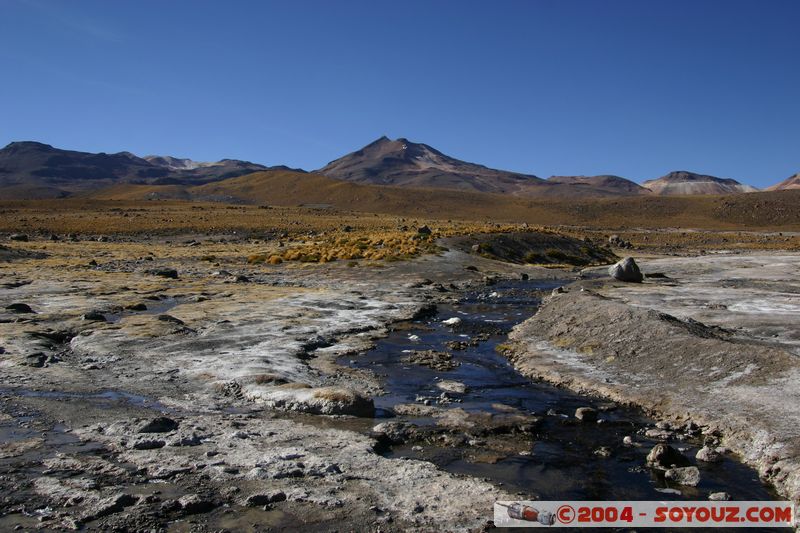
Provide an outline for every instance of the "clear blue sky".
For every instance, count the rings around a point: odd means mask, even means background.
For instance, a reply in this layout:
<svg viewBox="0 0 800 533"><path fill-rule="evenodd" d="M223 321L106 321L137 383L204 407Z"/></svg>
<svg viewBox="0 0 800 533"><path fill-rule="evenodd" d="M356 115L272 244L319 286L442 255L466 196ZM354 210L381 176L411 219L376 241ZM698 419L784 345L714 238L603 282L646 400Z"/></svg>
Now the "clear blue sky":
<svg viewBox="0 0 800 533"><path fill-rule="evenodd" d="M642 181L678 168L738 179L759 186L775 183L800 170L800 1L675 0L365 1L304 1L0 0L0 145L15 140L37 140L65 148L94 151L168 154L208 161L226 157L314 169L385 134L426 143L460 159L539 175L612 173Z"/></svg>

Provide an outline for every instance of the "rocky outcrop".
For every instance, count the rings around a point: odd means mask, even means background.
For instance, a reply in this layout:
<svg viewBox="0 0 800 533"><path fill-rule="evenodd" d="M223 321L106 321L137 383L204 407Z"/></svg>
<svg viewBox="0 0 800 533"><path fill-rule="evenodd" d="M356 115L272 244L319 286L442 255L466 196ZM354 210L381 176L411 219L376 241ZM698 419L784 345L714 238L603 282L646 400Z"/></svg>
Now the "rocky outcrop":
<svg viewBox="0 0 800 533"><path fill-rule="evenodd" d="M544 302L535 316L514 329L511 335L513 349L510 358L521 373L585 392L599 394L620 402L637 404L683 424L691 422L702 426L707 433L721 432L726 447L738 453L784 495L796 500L800 497L800 416L793 407L799 402L800 362L784 349L746 342L723 329L644 308L636 307L591 292L572 290ZM661 467L670 468L673 461L665 460Z"/></svg>
<svg viewBox="0 0 800 533"><path fill-rule="evenodd" d="M364 396L354 390L338 387L294 387L283 385L261 393L253 392L252 398L272 408L316 414L331 415L347 415L359 417L370 417L374 416L375 409L373 400Z"/></svg>

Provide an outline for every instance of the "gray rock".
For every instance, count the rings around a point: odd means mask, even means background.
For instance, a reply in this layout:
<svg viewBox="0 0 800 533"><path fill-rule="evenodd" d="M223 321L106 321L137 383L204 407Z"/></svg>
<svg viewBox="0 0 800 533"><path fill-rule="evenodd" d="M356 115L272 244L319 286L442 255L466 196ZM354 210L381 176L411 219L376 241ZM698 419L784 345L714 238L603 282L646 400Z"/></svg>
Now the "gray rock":
<svg viewBox="0 0 800 533"><path fill-rule="evenodd" d="M21 364L25 366L40 368L44 366L47 360L47 356L41 352L34 352L25 355L22 359Z"/></svg>
<svg viewBox="0 0 800 533"><path fill-rule="evenodd" d="M108 498L102 499L90 507L81 517L80 522L89 522L124 510L124 508L133 505L138 501L137 497L126 494L118 494Z"/></svg>
<svg viewBox="0 0 800 533"><path fill-rule="evenodd" d="M726 492L715 492L709 494L708 499L711 501L729 501L731 498L730 494Z"/></svg>
<svg viewBox="0 0 800 533"><path fill-rule="evenodd" d="M13 303L5 307L6 310L17 313L35 313L31 307L27 304L23 303Z"/></svg>
<svg viewBox="0 0 800 533"><path fill-rule="evenodd" d="M252 494L245 499L244 504L246 506L262 506L287 500L286 494L280 490L275 490L273 491L261 492Z"/></svg>
<svg viewBox="0 0 800 533"><path fill-rule="evenodd" d="M172 323L178 325L186 325L183 321L171 315L167 314L161 314L156 316L157 320L164 322Z"/></svg>
<svg viewBox="0 0 800 533"><path fill-rule="evenodd" d="M611 448L607 446L602 446L592 452L597 457L604 458L608 458L612 456L613 452Z"/></svg>
<svg viewBox="0 0 800 533"><path fill-rule="evenodd" d="M645 436L649 438L661 440L669 440L674 434L673 432L663 429L656 428L652 428L645 431Z"/></svg>
<svg viewBox="0 0 800 533"><path fill-rule="evenodd" d="M467 392L468 388L464 383L452 380L441 380L436 383L436 387L443 391L456 393L463 394Z"/></svg>
<svg viewBox="0 0 800 533"><path fill-rule="evenodd" d="M460 362L454 361L451 353L433 350L412 351L403 361L410 363L428 367L434 370L441 371L449 371L459 366Z"/></svg>
<svg viewBox="0 0 800 533"><path fill-rule="evenodd" d="M170 439L167 444L174 447L186 447L197 446L201 444L203 437L196 433L192 432L187 434L179 434Z"/></svg>
<svg viewBox="0 0 800 533"><path fill-rule="evenodd" d="M16 234L11 234L9 237L10 240L23 242L27 242L29 239L27 235L19 233L14 233Z"/></svg>
<svg viewBox="0 0 800 533"><path fill-rule="evenodd" d="M146 422L137 429L137 433L167 433L176 430L179 426L178 422L168 417L161 416L152 419Z"/></svg>
<svg viewBox="0 0 800 533"><path fill-rule="evenodd" d="M640 270L634 259L630 257L627 257L611 266L608 271L609 275L613 278L620 281L627 282L641 283L643 279L643 275Z"/></svg>
<svg viewBox="0 0 800 533"><path fill-rule="evenodd" d="M173 279L178 279L178 273L176 269L172 268L156 268L154 269L150 269L145 272L151 275Z"/></svg>
<svg viewBox="0 0 800 533"><path fill-rule="evenodd" d="M186 514L195 514L207 512L213 510L215 506L214 502L197 494L189 494L179 499L178 502L182 511Z"/></svg>
<svg viewBox="0 0 800 533"><path fill-rule="evenodd" d="M679 452L667 444L659 443L654 446L648 454L646 461L648 466L665 470L674 467L682 467L689 466L689 460Z"/></svg>
<svg viewBox="0 0 800 533"><path fill-rule="evenodd" d="M94 310L86 313L82 315L82 319L88 321L104 322L107 321L106 317L98 311Z"/></svg>
<svg viewBox="0 0 800 533"><path fill-rule="evenodd" d="M716 449L706 446L705 446L699 450L696 455L696 459L699 461L707 462L711 463L720 462L723 460L723 456Z"/></svg>
<svg viewBox="0 0 800 533"><path fill-rule="evenodd" d="M406 442L411 436L415 427L405 422L391 421L389 422L383 422L378 424L372 428L372 432L383 437L393 443L398 444Z"/></svg>
<svg viewBox="0 0 800 533"><path fill-rule="evenodd" d="M581 421L586 422L596 422L598 417L597 411L590 407L581 407L575 410L575 418Z"/></svg>
<svg viewBox="0 0 800 533"><path fill-rule="evenodd" d="M687 486L698 486L700 479L700 473L698 468L694 466L671 468L665 472L665 479Z"/></svg>
<svg viewBox="0 0 800 533"><path fill-rule="evenodd" d="M141 438L141 439L134 441L131 446L133 449L140 450L149 450L162 448L166 445L166 441L161 439L151 438Z"/></svg>

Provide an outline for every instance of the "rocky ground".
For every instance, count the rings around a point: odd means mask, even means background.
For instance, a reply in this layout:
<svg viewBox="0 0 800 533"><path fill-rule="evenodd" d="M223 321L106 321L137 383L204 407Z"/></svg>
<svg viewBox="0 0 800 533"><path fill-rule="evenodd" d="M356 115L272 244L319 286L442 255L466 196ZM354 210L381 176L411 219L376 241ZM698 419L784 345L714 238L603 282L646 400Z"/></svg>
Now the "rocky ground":
<svg viewBox="0 0 800 533"><path fill-rule="evenodd" d="M715 254L696 257L671 258L637 257L645 276L644 283L624 283L609 279L604 269L586 269L581 280L548 297L534 317L521 324L512 334L514 363L524 374L642 406L671 421L674 426L692 423L703 426L707 434L723 434L723 443L752 465L784 495L796 501L800 500L800 418L795 407L800 399L800 364L797 332L800 255L764 252L743 254Z"/></svg>
<svg viewBox="0 0 800 533"><path fill-rule="evenodd" d="M506 265L456 251L424 256L412 262L254 265L245 261L255 246L234 237L194 240L189 236L178 239L109 239L16 242L5 247L0 280L0 443L1 529L48 529L209 531L312 528L317 529L398 530L417 528L457 530L481 528L490 517L492 501L507 495L486 481L448 474L423 461L387 459L375 452L376 440L346 429L352 417L373 416L373 396L380 393L380 382L369 372L336 365L336 357L365 349L393 321L410 318L436 302L453 298L464 288L524 272L541 277L570 276L569 272ZM322 414L341 423L319 424L301 413ZM449 505L447 494L459 494L459 506Z"/></svg>
<svg viewBox="0 0 800 533"><path fill-rule="evenodd" d="M300 530L478 530L486 527L494 500L512 497L487 480L447 473L427 461L387 458L379 452L397 429L389 424L369 434L375 412L373 398L383 393L380 378L365 368L337 365L337 358L365 350L398 321L428 313L438 303L456 301L464 290L491 285L501 278L555 279L571 286L549 298L538 314L517 329L511 357L522 372L650 408L682 422L671 427L723 432L726 443L785 493L797 499L795 387L797 257L793 255L707 255L701 258L639 258L647 277L642 285L607 281L604 270L568 268L501 263L488 257L486 242L497 252L515 249L511 240L440 241L437 252L406 261L248 262L248 258L283 245L277 240L260 242L237 234L163 236L113 235L100 238L10 240L0 251L0 530L221 531ZM547 235L526 243L526 252L554 258L556 249L591 264L609 251L595 252L592 244ZM498 422L513 428L532 421L470 415L456 405L435 407L443 427L483 426L491 434ZM423 349L403 355L412 364L443 371L452 364L446 353ZM443 395L464 384L441 381ZM407 414L434 407L412 404ZM669 424L659 429L670 440ZM447 498L458 493L458 506ZM422 428L417 438L431 438Z"/></svg>

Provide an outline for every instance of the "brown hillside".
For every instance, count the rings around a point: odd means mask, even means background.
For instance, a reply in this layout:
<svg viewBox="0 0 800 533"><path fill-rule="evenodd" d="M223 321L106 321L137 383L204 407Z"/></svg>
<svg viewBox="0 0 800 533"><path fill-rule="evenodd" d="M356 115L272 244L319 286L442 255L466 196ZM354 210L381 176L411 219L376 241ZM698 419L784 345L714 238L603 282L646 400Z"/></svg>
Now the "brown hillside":
<svg viewBox="0 0 800 533"><path fill-rule="evenodd" d="M800 229L800 191L763 192L717 196L672 197L668 196L644 196L598 199L533 199L494 194L436 189L420 189L365 185L330 179L319 175L286 171L266 171L199 186L185 188L178 186L118 186L86 196L86 200L119 200L134 201L162 199L175 199L283 206L329 206L344 210L413 216L551 224L619 228L631 227L733 229Z"/></svg>

